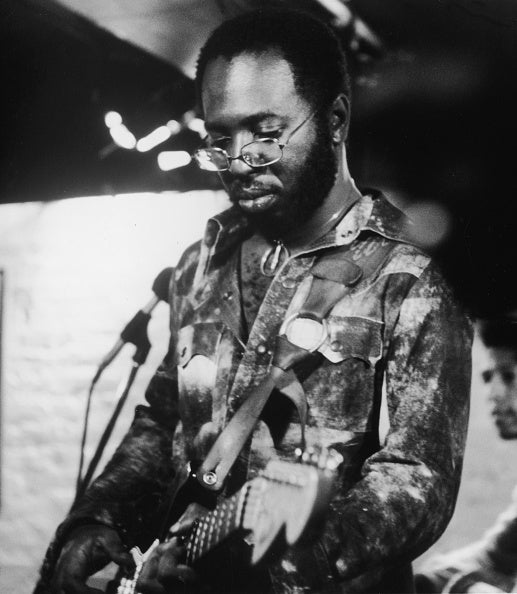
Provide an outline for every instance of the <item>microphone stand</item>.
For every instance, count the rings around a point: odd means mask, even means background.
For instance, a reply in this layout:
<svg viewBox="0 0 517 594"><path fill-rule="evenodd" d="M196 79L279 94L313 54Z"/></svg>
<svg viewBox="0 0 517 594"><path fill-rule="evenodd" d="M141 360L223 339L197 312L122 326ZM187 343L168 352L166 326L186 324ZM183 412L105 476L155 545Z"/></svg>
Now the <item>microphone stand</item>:
<svg viewBox="0 0 517 594"><path fill-rule="evenodd" d="M81 478L84 459L84 448L86 440L88 419L93 389L101 373L97 372L91 383L88 395L84 428L82 439L81 456L76 486L76 492L72 506L82 497L92 478L112 433L117 420L128 397L131 388L141 365L145 363L151 347L147 333L147 329L150 318L150 314L139 311L124 330L123 335L124 341L134 344L137 348L130 371L123 387L119 392L118 401L102 435L84 476Z"/></svg>

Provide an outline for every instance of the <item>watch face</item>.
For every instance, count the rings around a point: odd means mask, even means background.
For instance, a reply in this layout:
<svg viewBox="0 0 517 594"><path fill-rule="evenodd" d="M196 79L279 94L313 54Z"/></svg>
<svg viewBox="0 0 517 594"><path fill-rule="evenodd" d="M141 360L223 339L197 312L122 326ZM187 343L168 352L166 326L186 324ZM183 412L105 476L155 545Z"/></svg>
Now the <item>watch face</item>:
<svg viewBox="0 0 517 594"><path fill-rule="evenodd" d="M325 320L321 321L316 320L306 317L299 317L296 315L287 319L281 329L280 334L284 334L291 343L308 351L316 351L325 341L327 337L327 329Z"/></svg>

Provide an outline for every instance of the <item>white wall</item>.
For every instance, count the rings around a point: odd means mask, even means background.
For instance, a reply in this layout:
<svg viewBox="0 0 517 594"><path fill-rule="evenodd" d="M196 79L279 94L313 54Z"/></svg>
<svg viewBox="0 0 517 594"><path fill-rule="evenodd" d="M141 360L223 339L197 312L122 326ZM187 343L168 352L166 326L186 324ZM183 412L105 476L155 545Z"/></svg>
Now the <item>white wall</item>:
<svg viewBox="0 0 517 594"><path fill-rule="evenodd" d="M79 198L48 203L0 205L0 266L5 272L3 391L2 413L2 485L0 515L0 592L30 592L38 566L54 529L64 516L72 500L79 455L79 446L87 389L100 359L113 345L126 322L150 299L153 280L164 267L176 264L183 249L201 237L207 217L227 207L225 195L211 192L147 194L112 197ZM134 347L128 344L115 363L106 370L95 391L90 423L89 458L114 407L117 386L129 371ZM159 304L148 327L153 350L141 370L118 424L113 446L131 420L135 403L141 400L144 387L164 354L167 340L167 305Z"/></svg>

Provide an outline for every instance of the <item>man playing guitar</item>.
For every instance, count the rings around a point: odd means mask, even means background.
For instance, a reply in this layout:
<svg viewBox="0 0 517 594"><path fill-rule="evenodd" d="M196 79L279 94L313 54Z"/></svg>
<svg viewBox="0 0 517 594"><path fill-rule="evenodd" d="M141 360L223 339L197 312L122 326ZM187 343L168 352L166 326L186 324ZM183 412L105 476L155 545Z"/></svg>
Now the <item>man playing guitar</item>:
<svg viewBox="0 0 517 594"><path fill-rule="evenodd" d="M323 23L301 12L279 9L253 12L225 22L210 37L200 55L196 77L199 105L209 135L193 157L200 167L219 175L233 206L209 221L203 239L187 250L177 265L171 290L171 348L146 391L147 406L138 406L131 428L101 475L94 481L59 528L48 553L36 592L94 592L85 583L89 576L110 561L132 566L129 550L137 545L144 552L158 536L160 540L138 571L136 592L182 592L192 579L201 591L246 593L343 592L412 592L411 562L438 538L451 517L459 484L468 415L471 326L433 261L410 243L407 219L379 191L358 189L348 170L346 142L350 119L350 91L345 59L338 39ZM267 516L271 530L259 521L240 526L240 538L206 556L205 564L190 566L188 538L200 509L216 511L246 501L247 489L263 490L256 517ZM311 521L313 506L293 493L307 493L314 480L313 501L328 500L328 511L311 541L301 538L302 526ZM312 465L292 465L297 448L311 461L312 449L343 460L338 470L315 458L316 479L295 473ZM385 441L378 436L381 410L390 418ZM191 549L211 539L208 519L204 534ZM190 478L179 487L188 465Z"/></svg>

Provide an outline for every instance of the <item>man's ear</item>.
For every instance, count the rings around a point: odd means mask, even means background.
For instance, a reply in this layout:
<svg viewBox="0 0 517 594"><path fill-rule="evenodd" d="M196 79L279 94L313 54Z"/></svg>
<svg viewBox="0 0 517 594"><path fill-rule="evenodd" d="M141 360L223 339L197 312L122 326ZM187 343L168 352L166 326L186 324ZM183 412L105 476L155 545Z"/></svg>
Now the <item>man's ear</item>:
<svg viewBox="0 0 517 594"><path fill-rule="evenodd" d="M334 101L330 109L330 128L332 140L334 144L344 143L348 135L350 116L350 103L348 98L344 94L340 94Z"/></svg>

